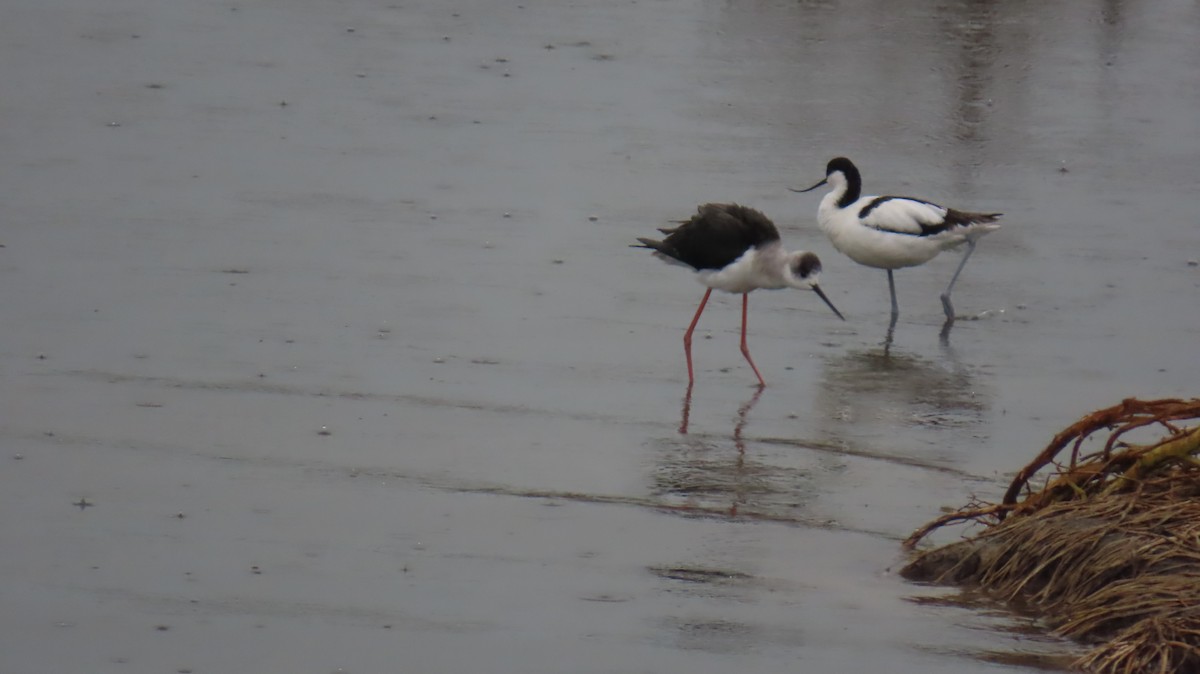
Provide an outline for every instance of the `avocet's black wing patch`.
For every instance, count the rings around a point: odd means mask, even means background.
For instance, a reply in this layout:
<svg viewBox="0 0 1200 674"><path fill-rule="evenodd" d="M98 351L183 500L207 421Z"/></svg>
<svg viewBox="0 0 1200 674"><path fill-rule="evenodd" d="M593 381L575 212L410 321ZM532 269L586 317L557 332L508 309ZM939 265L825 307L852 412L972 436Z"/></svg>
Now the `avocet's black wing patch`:
<svg viewBox="0 0 1200 674"><path fill-rule="evenodd" d="M955 225L947 223L948 208L916 198L893 196L882 196L874 198L860 209L858 216L863 225L887 232L917 236L930 236L947 230Z"/></svg>
<svg viewBox="0 0 1200 674"><path fill-rule="evenodd" d="M961 211L911 197L883 196L874 198L859 210L859 219L865 225L887 232L917 236L933 236L960 227L993 222L1000 217L1001 213L978 213Z"/></svg>
<svg viewBox="0 0 1200 674"><path fill-rule="evenodd" d="M977 224L984 224L993 223L1003 215L1002 213L985 213L960 211L952 208L947 209L946 222L949 225L955 227L964 227Z"/></svg>

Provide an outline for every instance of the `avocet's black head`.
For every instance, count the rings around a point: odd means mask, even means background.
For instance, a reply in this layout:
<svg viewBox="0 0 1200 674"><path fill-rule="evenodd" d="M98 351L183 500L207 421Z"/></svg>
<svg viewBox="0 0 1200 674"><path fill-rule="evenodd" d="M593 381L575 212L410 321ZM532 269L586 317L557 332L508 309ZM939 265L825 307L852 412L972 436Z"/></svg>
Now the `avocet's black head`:
<svg viewBox="0 0 1200 674"><path fill-rule="evenodd" d="M801 193L808 192L827 184L830 177L839 172L844 176L848 183L861 183L861 178L857 168L848 158L842 157L837 157L830 160L827 164L826 173L826 177L809 188L803 189L789 188L793 191Z"/></svg>
<svg viewBox="0 0 1200 674"><path fill-rule="evenodd" d="M808 192L824 185L831 185L832 189L831 194L840 194L836 206L843 208L854 202L860 197L861 189L861 177L857 167L846 157L836 157L827 163L826 174L825 178L809 188L801 190L792 188L794 192Z"/></svg>
<svg viewBox="0 0 1200 674"><path fill-rule="evenodd" d="M848 158L842 157L836 157L828 162L826 170L826 178L836 172L842 172L849 181L852 177L861 178L857 168Z"/></svg>
<svg viewBox="0 0 1200 674"><path fill-rule="evenodd" d="M818 279L822 266L819 258L815 253L804 251L799 251L791 254L788 264L788 269L795 278L790 284L798 288L811 288L830 308L840 319L845 320L843 316L827 297L818 284Z"/></svg>

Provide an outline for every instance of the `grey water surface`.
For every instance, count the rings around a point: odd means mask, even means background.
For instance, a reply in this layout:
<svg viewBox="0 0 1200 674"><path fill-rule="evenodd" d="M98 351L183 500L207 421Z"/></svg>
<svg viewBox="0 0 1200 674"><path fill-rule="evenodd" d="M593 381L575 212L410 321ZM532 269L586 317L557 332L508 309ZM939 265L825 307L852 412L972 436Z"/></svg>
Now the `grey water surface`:
<svg viewBox="0 0 1200 674"><path fill-rule="evenodd" d="M1007 477L1078 416L1128 397L1196 396L1200 359L1200 9L1193 3L863 0L401 0L283 1L13 0L0 27L0 660L0 672L694 673L1034 671L1023 656L1074 652L1006 612L941 605L947 592L902 581L900 539L945 508L1002 494ZM902 316L886 353L887 278L837 255L814 224L819 195L789 192L817 181L836 154L856 160L870 194L909 194L969 210L1004 211L1003 229L983 239L954 291L961 319L942 344L940 293L958 261L956 252L896 275ZM704 289L685 273L627 245L709 201L745 202L773 217L788 244L823 257L822 286L849 320L841 322L810 292L751 294L748 343L770 386L760 391L738 350L740 298L714 295L696 333L697 382L688 397L681 337Z"/></svg>

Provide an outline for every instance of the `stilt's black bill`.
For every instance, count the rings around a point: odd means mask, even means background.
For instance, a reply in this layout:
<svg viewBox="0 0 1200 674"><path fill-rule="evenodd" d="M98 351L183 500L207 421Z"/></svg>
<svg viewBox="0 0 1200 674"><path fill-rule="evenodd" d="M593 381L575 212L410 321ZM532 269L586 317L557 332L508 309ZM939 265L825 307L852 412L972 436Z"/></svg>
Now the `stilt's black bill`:
<svg viewBox="0 0 1200 674"><path fill-rule="evenodd" d="M844 316L840 312L833 304L820 288L819 286L813 285L812 289L829 307L840 319L845 320Z"/></svg>
<svg viewBox="0 0 1200 674"><path fill-rule="evenodd" d="M827 184L827 179L823 179L817 183L809 188L805 189L788 188L792 191L800 193L808 192L816 189Z"/></svg>

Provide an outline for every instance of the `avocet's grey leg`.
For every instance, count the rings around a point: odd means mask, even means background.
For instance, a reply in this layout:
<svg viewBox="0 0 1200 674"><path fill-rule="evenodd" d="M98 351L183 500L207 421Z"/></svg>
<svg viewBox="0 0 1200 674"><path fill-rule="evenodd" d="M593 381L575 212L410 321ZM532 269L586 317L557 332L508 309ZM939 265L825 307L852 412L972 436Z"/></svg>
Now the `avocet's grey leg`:
<svg viewBox="0 0 1200 674"><path fill-rule="evenodd" d="M941 295L944 311L948 321L952 322L955 318L954 310L951 301L951 295L952 289L968 259L975 249L976 243L973 239L967 239L967 248L945 292Z"/></svg>
<svg viewBox="0 0 1200 674"><path fill-rule="evenodd" d="M893 274L893 270L889 269L887 271L891 303L891 325L894 326L898 316L898 306L895 289Z"/></svg>

